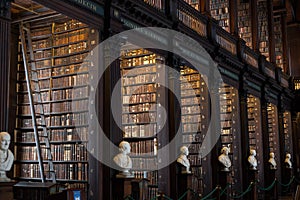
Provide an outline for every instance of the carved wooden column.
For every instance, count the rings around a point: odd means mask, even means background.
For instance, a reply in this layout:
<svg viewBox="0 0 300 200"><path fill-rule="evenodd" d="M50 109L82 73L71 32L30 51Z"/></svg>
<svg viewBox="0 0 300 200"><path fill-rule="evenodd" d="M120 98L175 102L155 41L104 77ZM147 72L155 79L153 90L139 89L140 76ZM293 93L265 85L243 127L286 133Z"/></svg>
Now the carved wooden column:
<svg viewBox="0 0 300 200"><path fill-rule="evenodd" d="M9 121L8 117L9 109L8 111L9 99L9 84L10 62L10 34L11 30L10 11L10 1L8 0L0 0L0 55L0 72L1 76L0 81L0 92L1 96L0 101L0 131L8 131L8 121Z"/></svg>

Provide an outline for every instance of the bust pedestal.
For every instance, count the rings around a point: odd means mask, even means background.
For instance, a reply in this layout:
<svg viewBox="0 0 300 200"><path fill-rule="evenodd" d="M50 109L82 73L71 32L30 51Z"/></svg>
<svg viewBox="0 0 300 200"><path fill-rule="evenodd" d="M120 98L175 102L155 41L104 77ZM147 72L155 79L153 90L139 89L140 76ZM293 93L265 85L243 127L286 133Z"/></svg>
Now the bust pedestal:
<svg viewBox="0 0 300 200"><path fill-rule="evenodd" d="M270 167L269 170L269 177L266 183L266 186L270 186L273 182L275 180L276 174L276 170L278 169ZM278 199L277 190L277 184L276 182L272 189L268 192L267 193L269 197L266 198L273 199Z"/></svg>
<svg viewBox="0 0 300 200"><path fill-rule="evenodd" d="M17 183L13 181L9 181L11 182L0 182L0 199L7 200L13 200L13 185Z"/></svg>
<svg viewBox="0 0 300 200"><path fill-rule="evenodd" d="M249 173L249 178L250 182L253 182L254 184L252 185L252 189L250 193L250 198L248 198L252 200L256 200L258 199L257 192L257 183L256 185L255 182L258 178L258 171L256 169L252 168L250 168Z"/></svg>
<svg viewBox="0 0 300 200"><path fill-rule="evenodd" d="M134 178L135 177L123 177L117 176L117 177L113 179L113 192L114 196L113 199L124 199L126 196L131 195L132 188L131 183Z"/></svg>
<svg viewBox="0 0 300 200"><path fill-rule="evenodd" d="M221 191L222 190L226 187L229 182L230 177L229 176L230 171L228 170L229 171L225 170L221 170L217 173L219 173L219 181L218 179L219 184L217 184L221 187ZM227 200L228 198L227 194L226 196L225 194L222 198L222 199ZM228 193L230 193L229 188L227 190Z"/></svg>
<svg viewBox="0 0 300 200"><path fill-rule="evenodd" d="M186 167L178 163L177 164L177 198L179 198L186 192L188 188L192 188L192 178L193 174L186 171ZM186 196L182 199L184 200L188 200L191 199L191 194L189 191Z"/></svg>

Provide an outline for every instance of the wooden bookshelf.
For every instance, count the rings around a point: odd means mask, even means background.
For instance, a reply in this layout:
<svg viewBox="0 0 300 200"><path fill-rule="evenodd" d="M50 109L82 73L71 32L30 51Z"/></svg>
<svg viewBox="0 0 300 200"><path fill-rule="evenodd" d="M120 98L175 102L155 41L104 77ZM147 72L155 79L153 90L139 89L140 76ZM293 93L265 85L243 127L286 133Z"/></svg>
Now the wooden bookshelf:
<svg viewBox="0 0 300 200"><path fill-rule="evenodd" d="M87 55L97 43L98 35L95 30L90 28L79 21L63 17L56 17L47 22L40 21L30 23L31 34L32 38L32 46L38 72L39 83L46 122L49 133L51 148L56 176L58 182L68 185L69 188L88 188L88 153L86 149L88 142L88 109L89 87L88 83L90 62L85 60ZM40 176L39 171L31 116L23 64L21 57L20 43L19 46L19 56L17 76L17 114L15 133L15 144L14 151L16 159L14 167L14 178L26 181L39 181ZM46 151L42 150L42 157L46 158ZM46 172L48 168L47 162L44 165ZM44 173L49 179L49 172ZM41 145L44 145L41 138Z"/></svg>
<svg viewBox="0 0 300 200"><path fill-rule="evenodd" d="M210 12L211 16L217 20L220 26L228 32L230 32L230 21L229 4L229 0L210 0Z"/></svg>
<svg viewBox="0 0 300 200"><path fill-rule="evenodd" d="M249 2L250 1L244 1L240 0L238 6L238 21L239 37L243 39L246 43L246 45L252 48L252 29L251 6Z"/></svg>
<svg viewBox="0 0 300 200"><path fill-rule="evenodd" d="M290 113L290 111L285 111L283 114L283 123L284 131L285 147L285 152L293 154L291 153L293 152L292 145L292 137L291 139L292 133L291 135L292 131L291 111Z"/></svg>
<svg viewBox="0 0 300 200"><path fill-rule="evenodd" d="M131 146L131 156L133 163L132 171L137 179L145 178L149 180L149 184L156 187L158 183L158 170L158 134L160 130L160 126L159 122L161 117L159 109L159 89L160 85L158 80L160 76L163 76L162 68L159 66L164 62L164 58L154 53L144 49L137 49L135 50L125 50L121 52L120 63L122 84L121 88L122 100L122 119L123 139L129 142ZM156 194L157 190L155 188L149 192L152 196Z"/></svg>
<svg viewBox="0 0 300 200"><path fill-rule="evenodd" d="M204 177L207 173L205 166L204 168L202 162L204 158L199 154L202 143L205 137L207 131L209 103L209 96L205 81L202 75L198 71L186 66L181 66L180 76L181 98L181 112L182 134L182 144L189 147L189 159L191 166L191 170L193 174L192 180L193 184L193 190L200 193L204 193L204 186L207 180L204 179Z"/></svg>
<svg viewBox="0 0 300 200"><path fill-rule="evenodd" d="M274 17L274 33L275 47L276 65L282 69L283 70L284 70L283 61L283 44L282 27L282 19L281 15L277 15L275 16Z"/></svg>
<svg viewBox="0 0 300 200"><path fill-rule="evenodd" d="M240 179L239 169L240 165L240 158L239 151L240 145L239 138L239 128L240 124L239 119L239 106L238 93L237 89L227 84L223 84L219 89L220 101L220 111L221 133L221 148L225 146L229 148L229 156L231 160L232 164L230 171L227 176L227 182L229 185L228 193L234 194L242 187L239 184L241 180Z"/></svg>
<svg viewBox="0 0 300 200"><path fill-rule="evenodd" d="M258 22L258 26L259 44L259 50L261 54L265 56L268 61L269 61L269 47L270 49L269 40L272 38L269 38L268 23L268 11L267 0L260 0L258 1L257 2L257 8Z"/></svg>
<svg viewBox="0 0 300 200"><path fill-rule="evenodd" d="M274 152L275 154L275 156L279 156L279 150L278 145L279 147L278 128L278 117L277 108L274 104L270 103L268 103L267 111L268 117L268 126L269 144L269 148L270 152ZM278 157L277 158L278 160Z"/></svg>

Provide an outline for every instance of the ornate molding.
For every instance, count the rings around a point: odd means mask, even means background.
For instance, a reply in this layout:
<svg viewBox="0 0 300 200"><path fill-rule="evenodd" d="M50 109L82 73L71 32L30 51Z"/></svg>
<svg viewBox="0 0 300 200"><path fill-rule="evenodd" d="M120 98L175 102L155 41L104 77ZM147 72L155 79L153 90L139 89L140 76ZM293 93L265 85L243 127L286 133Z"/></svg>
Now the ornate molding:
<svg viewBox="0 0 300 200"><path fill-rule="evenodd" d="M0 17L7 18L11 17L10 16L9 14L10 10L10 2L13 0L0 0Z"/></svg>

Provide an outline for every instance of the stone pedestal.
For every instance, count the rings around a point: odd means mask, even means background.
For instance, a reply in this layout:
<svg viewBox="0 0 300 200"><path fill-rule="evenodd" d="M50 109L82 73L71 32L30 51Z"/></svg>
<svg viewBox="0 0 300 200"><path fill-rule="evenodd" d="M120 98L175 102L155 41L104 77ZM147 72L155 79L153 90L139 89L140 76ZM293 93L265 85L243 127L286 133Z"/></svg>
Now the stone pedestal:
<svg viewBox="0 0 300 200"><path fill-rule="evenodd" d="M132 198L136 200L140 200L149 199L148 194L148 190L149 180L147 179L135 179L131 181L131 192Z"/></svg>
<svg viewBox="0 0 300 200"><path fill-rule="evenodd" d="M113 199L117 200L122 199L124 199L126 196L131 195L132 188L131 183L131 181L135 178L118 177L113 179Z"/></svg>
<svg viewBox="0 0 300 200"><path fill-rule="evenodd" d="M3 200L13 200L13 185L17 183L13 181L10 182L0 182L0 199Z"/></svg>
<svg viewBox="0 0 300 200"><path fill-rule="evenodd" d="M194 176L190 173L186 173L185 171L182 172L177 174L178 178L177 185L178 197L176 198L180 198L187 190L192 188L192 176ZM188 194L181 200L187 200L191 199L191 192L186 193Z"/></svg>
<svg viewBox="0 0 300 200"><path fill-rule="evenodd" d="M225 187L226 189L226 187L229 182L230 177L228 176L230 172L231 171L219 171L219 177L218 184L221 188L222 191ZM224 200L226 200L230 198L226 195L223 195L221 199ZM227 188L227 193L230 194L231 190L230 192L230 188ZM221 197L216 197L219 198Z"/></svg>
<svg viewBox="0 0 300 200"><path fill-rule="evenodd" d="M249 174L249 179L251 183L253 183L251 192L250 193L250 199L252 200L256 200L258 199L257 188L256 180L258 179L258 171L253 169L250 169Z"/></svg>

